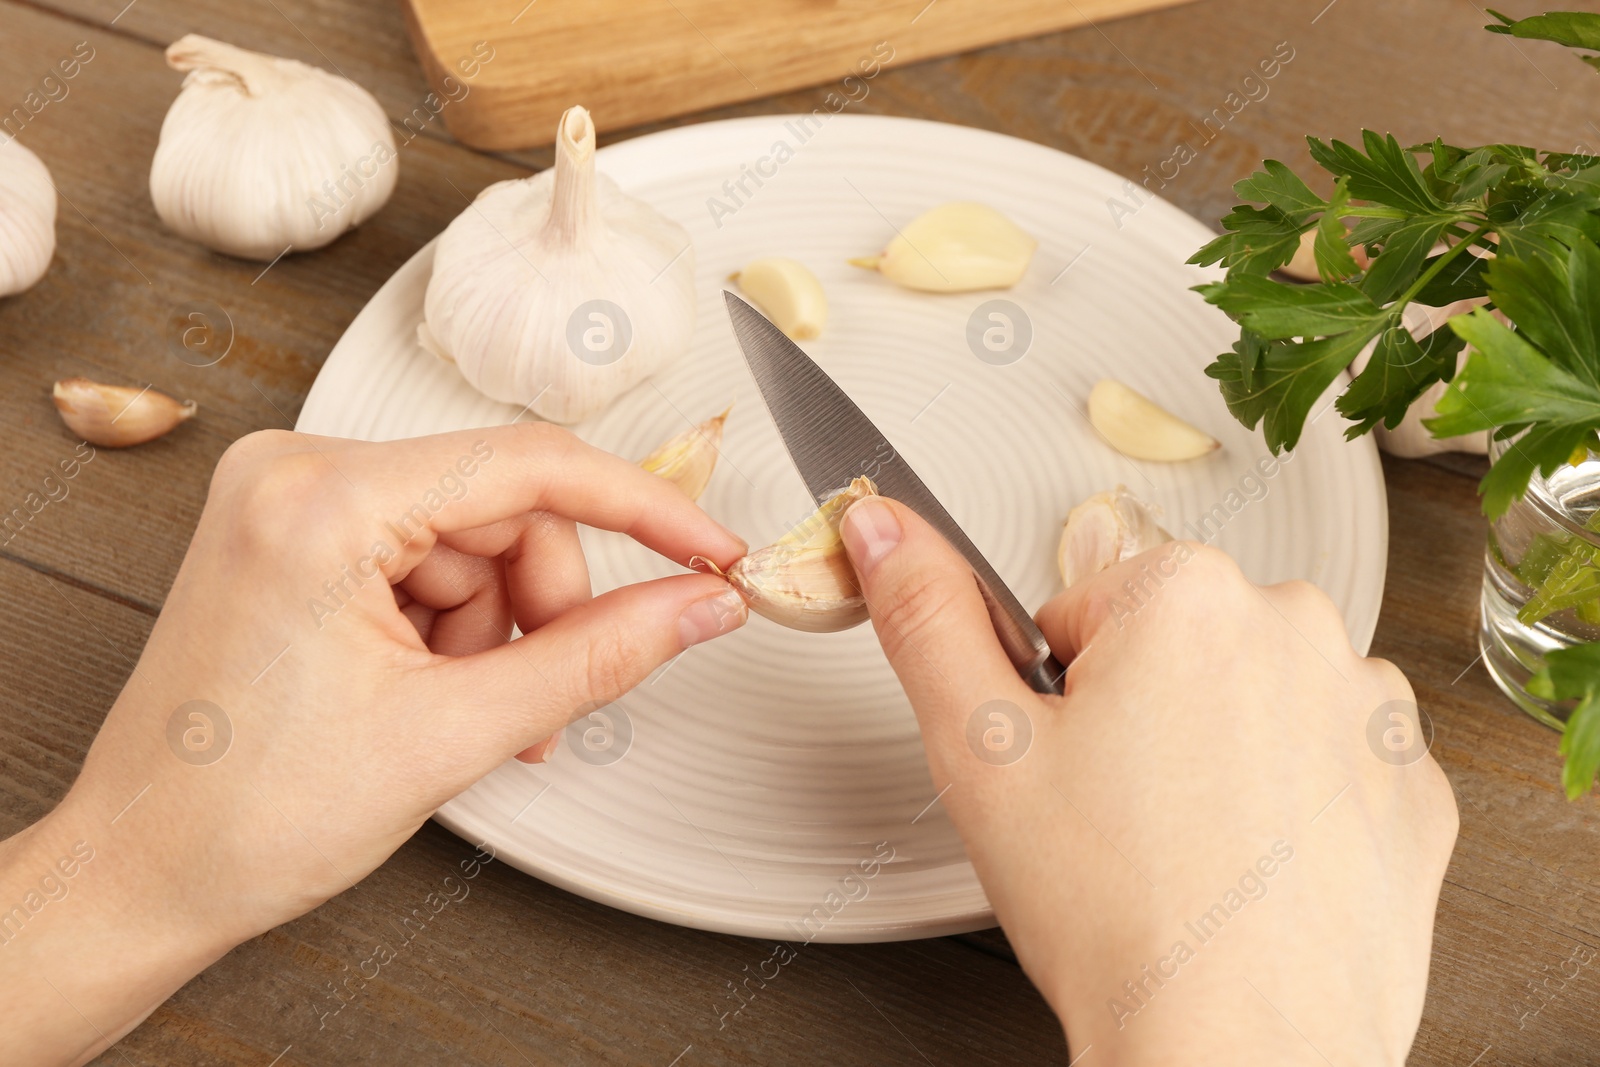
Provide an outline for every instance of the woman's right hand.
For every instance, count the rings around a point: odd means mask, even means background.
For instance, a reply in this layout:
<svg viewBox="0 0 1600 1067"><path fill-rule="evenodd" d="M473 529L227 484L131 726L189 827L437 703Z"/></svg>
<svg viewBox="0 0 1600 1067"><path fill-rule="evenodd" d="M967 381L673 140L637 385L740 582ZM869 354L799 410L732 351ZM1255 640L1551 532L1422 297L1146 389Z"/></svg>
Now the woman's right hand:
<svg viewBox="0 0 1600 1067"><path fill-rule="evenodd" d="M1095 1063L1401 1064L1414 1038L1423 1006L1436 904L1459 824L1452 790L1421 736L1412 689L1394 665L1356 654L1334 605L1309 583L1256 587L1225 554L1187 542L1169 544L1080 583L1045 606L1038 622L1067 671L1065 695L1040 697L1022 683L998 644L969 566L933 529L901 504L874 497L853 506L842 527L881 641L918 714L934 779L1020 962L1058 1012L1077 1057L1093 1047Z"/></svg>

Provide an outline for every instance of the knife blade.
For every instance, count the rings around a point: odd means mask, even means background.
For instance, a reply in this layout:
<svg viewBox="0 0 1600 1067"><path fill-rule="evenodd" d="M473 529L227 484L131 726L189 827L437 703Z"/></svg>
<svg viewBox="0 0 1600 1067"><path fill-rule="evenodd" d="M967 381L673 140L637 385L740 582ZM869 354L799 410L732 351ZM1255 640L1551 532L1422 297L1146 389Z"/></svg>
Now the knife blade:
<svg viewBox="0 0 1600 1067"><path fill-rule="evenodd" d="M971 566L1002 646L1023 679L1038 693L1062 693L1064 669L1051 653L1043 634L998 574L901 455L842 389L801 349L749 303L727 290L723 291L737 341L789 453L810 494L819 505L857 476L870 476L881 493L908 506L940 532Z"/></svg>

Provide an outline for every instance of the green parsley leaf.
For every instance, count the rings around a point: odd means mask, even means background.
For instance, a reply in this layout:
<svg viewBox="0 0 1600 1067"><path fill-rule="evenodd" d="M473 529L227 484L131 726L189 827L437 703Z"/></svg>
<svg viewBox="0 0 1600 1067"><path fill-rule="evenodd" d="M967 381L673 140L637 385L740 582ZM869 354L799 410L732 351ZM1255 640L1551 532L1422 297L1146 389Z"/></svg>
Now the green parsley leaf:
<svg viewBox="0 0 1600 1067"><path fill-rule="evenodd" d="M1491 9L1487 12L1501 22L1484 27L1490 32L1509 35L1520 38L1549 41L1576 48L1600 50L1600 15L1576 12L1553 12L1515 20ZM1596 66L1597 56L1579 56L1585 62Z"/></svg>
<svg viewBox="0 0 1600 1067"><path fill-rule="evenodd" d="M1600 770L1600 642L1548 652L1545 656L1543 669L1531 679L1528 685L1529 692L1545 700L1577 701L1567 720L1559 750L1565 759L1561 778L1568 799L1577 799L1591 788Z"/></svg>
<svg viewBox="0 0 1600 1067"><path fill-rule="evenodd" d="M1498 518L1525 489L1535 468L1548 475L1560 467L1600 423L1600 388L1569 373L1518 333L1514 333L1484 309L1451 319L1449 327L1476 349L1436 406L1437 416L1424 423L1437 438L1509 427L1529 427L1526 433L1500 457L1480 485L1486 514Z"/></svg>
<svg viewBox="0 0 1600 1067"><path fill-rule="evenodd" d="M1447 379L1454 373L1456 357L1465 342L1451 330L1441 328L1430 333L1419 343L1405 326L1394 326L1381 334L1370 361L1337 402L1338 411L1356 424L1346 430L1346 437L1352 439L1365 433L1381 421L1391 429L1399 425L1410 407L1410 399L1438 381Z"/></svg>
<svg viewBox="0 0 1600 1067"><path fill-rule="evenodd" d="M1300 439L1312 407L1349 363L1383 326L1382 320L1333 336L1308 342L1244 340L1236 344L1232 352L1224 353L1205 369L1207 375L1219 381L1230 411L1247 427L1253 428L1263 420L1267 446L1275 453L1293 449ZM1252 358L1257 364L1253 372L1247 368Z"/></svg>
<svg viewBox="0 0 1600 1067"><path fill-rule="evenodd" d="M1424 284L1414 297L1417 302L1428 306L1443 307L1461 300L1479 298L1487 295L1488 285L1485 274L1487 266L1494 261L1489 258L1463 254L1454 262L1446 264ZM1421 273L1426 274L1441 258L1435 255L1424 262Z"/></svg>
<svg viewBox="0 0 1600 1067"><path fill-rule="evenodd" d="M1309 215L1326 209L1328 203L1319 197L1288 167L1280 161L1268 159L1262 163L1263 169L1236 183L1232 190L1243 201L1270 205L1291 216Z"/></svg>
<svg viewBox="0 0 1600 1067"><path fill-rule="evenodd" d="M1430 214L1447 208L1430 190L1412 153L1401 146L1393 135L1380 136L1372 131L1362 131L1365 153L1337 139L1329 145L1314 137L1307 138L1312 158L1332 174L1348 177L1350 195L1399 208L1413 214Z"/></svg>
<svg viewBox="0 0 1600 1067"><path fill-rule="evenodd" d="M1361 270L1351 253L1342 216L1350 201L1347 178L1339 178L1336 183L1335 191L1319 221L1313 251L1320 276L1326 280L1344 280L1360 274Z"/></svg>
<svg viewBox="0 0 1600 1067"><path fill-rule="evenodd" d="M1372 325L1370 337L1393 317L1358 288L1345 282L1328 282L1304 285L1286 285L1260 275L1247 275L1194 287L1209 302L1217 305L1245 328L1268 340L1302 337L1314 338Z"/></svg>

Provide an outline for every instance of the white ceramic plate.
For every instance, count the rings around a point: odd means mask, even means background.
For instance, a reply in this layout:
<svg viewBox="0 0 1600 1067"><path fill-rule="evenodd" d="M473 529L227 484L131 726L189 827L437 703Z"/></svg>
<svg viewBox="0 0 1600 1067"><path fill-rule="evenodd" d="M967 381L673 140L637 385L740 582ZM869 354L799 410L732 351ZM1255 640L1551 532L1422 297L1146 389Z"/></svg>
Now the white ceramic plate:
<svg viewBox="0 0 1600 1067"><path fill-rule="evenodd" d="M1337 414L1312 424L1292 461L1268 479L1253 473L1266 448L1232 419L1201 368L1235 339L1232 324L1187 289L1215 275L1182 264L1211 232L1169 204L1152 199L1117 226L1107 201L1127 197L1124 180L1088 162L1021 140L968 128L886 117L832 116L802 145L790 115L732 120L670 130L604 148L600 168L691 231L697 260L700 311L692 351L675 367L576 429L587 440L633 459L737 397L716 475L700 503L754 545L767 544L810 510L809 500L738 354L721 302L722 279L752 257L795 256L816 271L831 299L832 321L808 350L895 443L1030 610L1059 591L1053 556L1063 516L1085 495L1123 483L1163 509L1175 534L1210 512L1216 539L1257 582L1307 578L1329 592L1363 651L1374 631L1384 579L1387 531L1381 470L1370 438L1346 444ZM539 878L622 909L688 926L787 940L872 941L960 932L993 925L991 910L931 785L912 714L868 627L831 635L799 634L754 618L742 632L693 650L621 702L608 763L584 761L569 740L540 768L508 762L439 811L441 823ZM323 367L298 423L307 432L381 440L512 421L517 409L485 399L413 340L432 259L430 245L397 272L354 321ZM981 198L1041 240L1027 277L1009 293L915 295L844 262L879 250L905 221L943 200ZM1092 383L1113 375L1223 440L1220 454L1184 465L1133 463L1106 448L1080 412ZM1033 333L1025 355L1005 366L979 360L967 338L976 309L998 297L1022 307ZM596 592L674 570L624 537L584 530ZM793 152L780 166L770 161L780 140Z"/></svg>

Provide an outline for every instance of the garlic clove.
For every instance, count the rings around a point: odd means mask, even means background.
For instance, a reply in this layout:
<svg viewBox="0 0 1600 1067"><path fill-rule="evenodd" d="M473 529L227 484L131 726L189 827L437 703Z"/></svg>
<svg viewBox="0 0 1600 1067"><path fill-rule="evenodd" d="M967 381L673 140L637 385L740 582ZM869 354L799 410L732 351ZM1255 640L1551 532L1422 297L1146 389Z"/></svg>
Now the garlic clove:
<svg viewBox="0 0 1600 1067"><path fill-rule="evenodd" d="M1288 263L1279 268L1282 273L1298 281L1315 283L1323 281L1315 258L1314 247L1318 229L1314 227L1301 235L1299 244L1294 255ZM1358 267L1364 271L1370 266L1370 260L1363 245L1358 244L1349 249Z"/></svg>
<svg viewBox="0 0 1600 1067"><path fill-rule="evenodd" d="M839 523L850 505L877 492L871 480L860 476L818 508L813 515L776 542L739 559L725 574L708 561L698 560L730 582L754 612L785 627L806 632L835 632L853 627L868 619L868 610L840 536Z"/></svg>
<svg viewBox="0 0 1600 1067"><path fill-rule="evenodd" d="M850 264L879 272L904 287L920 291L951 292L1009 288L1023 276L1038 242L998 211L980 203L954 202L941 205L921 214L898 233L881 255L849 260Z"/></svg>
<svg viewBox="0 0 1600 1067"><path fill-rule="evenodd" d="M731 410L731 404L722 413L669 439L639 463L641 467L674 483L693 501L701 496L715 469L725 422Z"/></svg>
<svg viewBox="0 0 1600 1067"><path fill-rule="evenodd" d="M1159 525L1157 511L1120 485L1115 490L1094 494L1072 509L1064 525L1058 548L1058 566L1066 587L1174 538Z"/></svg>
<svg viewBox="0 0 1600 1067"><path fill-rule="evenodd" d="M1221 445L1218 441L1163 409L1121 382L1107 379L1097 383L1091 391L1088 402L1088 417L1095 429L1119 452L1134 459L1171 462L1193 459L1218 449Z"/></svg>
<svg viewBox="0 0 1600 1067"><path fill-rule="evenodd" d="M36 284L47 271L55 250L56 192L48 170L40 158L12 137L0 145L0 297L17 294Z"/></svg>
<svg viewBox="0 0 1600 1067"><path fill-rule="evenodd" d="M768 257L753 261L730 277L739 287L784 334L795 340L813 339L819 335L827 320L828 306L825 293L816 276L798 261L781 257Z"/></svg>
<svg viewBox="0 0 1600 1067"><path fill-rule="evenodd" d="M101 384L81 377L58 380L53 387L53 400L63 422L86 442L103 447L126 447L147 442L167 433L198 411L194 401L179 402L150 388L139 389Z"/></svg>
<svg viewBox="0 0 1600 1067"><path fill-rule="evenodd" d="M255 260L272 260L285 253L322 247L371 216L386 203L397 182L398 160L392 129L381 107L367 91L345 78L299 62L254 52L191 33L169 46L166 55L170 67L188 74L163 123L149 178L151 199L161 220L176 233L220 252Z"/></svg>
<svg viewBox="0 0 1600 1067"><path fill-rule="evenodd" d="M492 184L446 228L436 247L424 307L429 350L453 360L467 382L489 397L520 407L545 420L571 424L592 414L687 352L694 324L694 252L686 229L625 193L595 168L595 125L584 107L566 111L558 125L554 166L531 177Z"/></svg>

